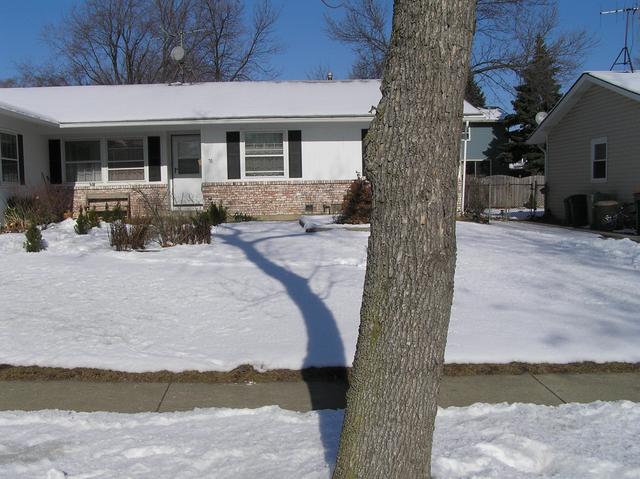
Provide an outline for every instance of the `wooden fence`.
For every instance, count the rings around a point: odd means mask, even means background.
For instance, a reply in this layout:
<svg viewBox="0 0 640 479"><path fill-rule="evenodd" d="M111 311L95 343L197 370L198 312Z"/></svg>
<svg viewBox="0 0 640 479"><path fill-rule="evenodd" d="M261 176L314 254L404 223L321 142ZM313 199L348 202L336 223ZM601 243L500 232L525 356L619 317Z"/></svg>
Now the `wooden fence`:
<svg viewBox="0 0 640 479"><path fill-rule="evenodd" d="M544 197L542 190L545 184L545 177L540 175L520 178L503 175L496 175L484 177L467 177L465 192L465 210L483 210L489 208L503 208L508 209L525 207L530 208L535 200L536 208L544 208Z"/></svg>

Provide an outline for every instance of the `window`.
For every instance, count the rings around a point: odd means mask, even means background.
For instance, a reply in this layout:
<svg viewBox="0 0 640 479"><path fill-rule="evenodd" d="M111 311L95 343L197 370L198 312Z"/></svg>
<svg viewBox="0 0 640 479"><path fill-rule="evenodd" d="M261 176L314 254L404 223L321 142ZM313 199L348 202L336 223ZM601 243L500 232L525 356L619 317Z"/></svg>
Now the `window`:
<svg viewBox="0 0 640 479"><path fill-rule="evenodd" d="M607 138L598 138L591 141L591 157L592 161L591 172L591 178L595 181L606 181L607 177L607 163L608 153Z"/></svg>
<svg viewBox="0 0 640 479"><path fill-rule="evenodd" d="M65 141L65 156L66 178L66 182L98 182L102 180L101 169L100 140L82 140L80 141Z"/></svg>
<svg viewBox="0 0 640 479"><path fill-rule="evenodd" d="M123 139L107 139L107 146L108 176L108 181L140 181L145 179L144 162L144 150L142 138L133 138Z"/></svg>
<svg viewBox="0 0 640 479"><path fill-rule="evenodd" d="M250 177L281 176L285 176L284 146L283 139L285 135L281 132L247 132L245 135L245 176Z"/></svg>
<svg viewBox="0 0 640 479"><path fill-rule="evenodd" d="M5 133L0 133L0 164L1 178L2 182L11 183L19 183L18 151L17 140L17 135Z"/></svg>

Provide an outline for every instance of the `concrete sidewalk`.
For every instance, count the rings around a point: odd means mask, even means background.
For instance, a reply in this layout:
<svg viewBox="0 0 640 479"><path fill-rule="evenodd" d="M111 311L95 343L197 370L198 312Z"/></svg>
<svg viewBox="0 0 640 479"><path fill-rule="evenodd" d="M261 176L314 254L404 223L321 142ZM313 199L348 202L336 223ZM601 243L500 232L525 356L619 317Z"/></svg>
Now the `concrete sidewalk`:
<svg viewBox="0 0 640 479"><path fill-rule="evenodd" d="M0 410L24 410L57 409L81 411L105 411L130 413L154 411L158 412L179 411L210 407L254 408L270 405L278 405L285 409L300 411L341 408L345 406L346 384L333 382L284 382L245 384L160 383L118 383L67 381L1 381L0 386ZM491 375L485 376L444 377L439 398L440 406L465 406L478 402L490 403L515 402L556 405L568 402L583 402L625 400L640 402L640 373L602 374Z"/></svg>

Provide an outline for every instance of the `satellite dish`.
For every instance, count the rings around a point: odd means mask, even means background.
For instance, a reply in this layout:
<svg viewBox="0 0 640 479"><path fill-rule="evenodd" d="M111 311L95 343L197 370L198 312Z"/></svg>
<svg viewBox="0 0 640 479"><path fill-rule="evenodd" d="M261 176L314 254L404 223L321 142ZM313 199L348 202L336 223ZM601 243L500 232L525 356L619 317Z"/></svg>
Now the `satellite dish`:
<svg viewBox="0 0 640 479"><path fill-rule="evenodd" d="M548 113L543 111L542 112L538 112L535 116L535 121L537 125L540 125L545 119L548 115Z"/></svg>
<svg viewBox="0 0 640 479"><path fill-rule="evenodd" d="M171 50L170 55L173 60L177 62L181 62L184 59L185 55L185 51L183 47L181 46L176 46Z"/></svg>

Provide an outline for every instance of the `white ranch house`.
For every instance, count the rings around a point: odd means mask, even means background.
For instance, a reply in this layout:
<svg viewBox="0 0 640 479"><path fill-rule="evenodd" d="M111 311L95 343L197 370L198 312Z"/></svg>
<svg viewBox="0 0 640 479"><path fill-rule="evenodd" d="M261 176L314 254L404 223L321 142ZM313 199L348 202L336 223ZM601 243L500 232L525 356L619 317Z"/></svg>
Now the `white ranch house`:
<svg viewBox="0 0 640 479"><path fill-rule="evenodd" d="M373 117L372 109L380 100L380 82L376 80L300 81L13 88L0 89L0 205L10 196L33 193L48 182L68 195L69 209L123 201L135 212L140 206L139 191L145 191L166 202L166 207L175 209L221 202L231 210L258 216L287 215L335 211L351 181L362 171L362 140ZM482 145L470 146L474 143L488 141L484 134L473 134L500 120L493 110L480 110L465 102L464 109L465 132L461 150L460 185L464 184L465 162L482 160ZM472 151L478 152L475 159L467 156Z"/></svg>

